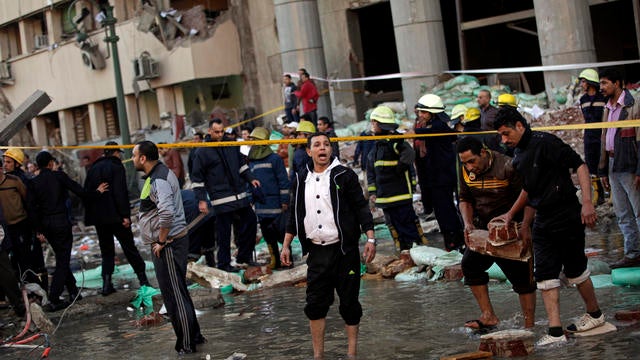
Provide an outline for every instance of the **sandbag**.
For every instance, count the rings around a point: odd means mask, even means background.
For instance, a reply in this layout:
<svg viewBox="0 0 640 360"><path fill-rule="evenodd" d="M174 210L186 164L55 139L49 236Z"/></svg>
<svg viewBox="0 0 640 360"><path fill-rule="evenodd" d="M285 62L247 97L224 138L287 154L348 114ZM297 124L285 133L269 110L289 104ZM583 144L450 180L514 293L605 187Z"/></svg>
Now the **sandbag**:
<svg viewBox="0 0 640 360"><path fill-rule="evenodd" d="M422 280L426 281L428 278L428 273L425 271L418 272L418 271L420 267L413 267L408 270L400 273L396 275L394 279L397 281L404 281L402 282L411 281L418 281Z"/></svg>
<svg viewBox="0 0 640 360"><path fill-rule="evenodd" d="M436 259L440 256L446 255L448 253L441 249L433 247L425 246L415 246L410 249L410 254L412 259L416 265L425 265L432 266L436 265Z"/></svg>
<svg viewBox="0 0 640 360"><path fill-rule="evenodd" d="M603 274L599 275L592 275L591 278L593 285L595 289L610 287L614 285L612 282L612 276L608 274Z"/></svg>
<svg viewBox="0 0 640 360"><path fill-rule="evenodd" d="M623 286L640 286L640 267L629 267L627 268L621 268L613 269L611 272L612 283L616 285Z"/></svg>

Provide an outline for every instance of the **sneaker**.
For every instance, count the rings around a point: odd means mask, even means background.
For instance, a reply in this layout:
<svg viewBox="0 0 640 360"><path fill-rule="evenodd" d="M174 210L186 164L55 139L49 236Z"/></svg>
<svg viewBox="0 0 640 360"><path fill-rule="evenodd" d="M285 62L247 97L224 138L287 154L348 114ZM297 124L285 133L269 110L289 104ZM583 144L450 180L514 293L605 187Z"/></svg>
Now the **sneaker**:
<svg viewBox="0 0 640 360"><path fill-rule="evenodd" d="M603 313L599 318L594 318L587 313L585 313L576 323L572 324L567 327L567 331L573 333L577 332L581 332L593 329L603 325L605 322L605 318Z"/></svg>
<svg viewBox="0 0 640 360"><path fill-rule="evenodd" d="M565 335L559 336L560 337L555 337L548 334L546 334L536 342L535 346L538 347L544 347L556 344L562 344L567 343L567 339Z"/></svg>

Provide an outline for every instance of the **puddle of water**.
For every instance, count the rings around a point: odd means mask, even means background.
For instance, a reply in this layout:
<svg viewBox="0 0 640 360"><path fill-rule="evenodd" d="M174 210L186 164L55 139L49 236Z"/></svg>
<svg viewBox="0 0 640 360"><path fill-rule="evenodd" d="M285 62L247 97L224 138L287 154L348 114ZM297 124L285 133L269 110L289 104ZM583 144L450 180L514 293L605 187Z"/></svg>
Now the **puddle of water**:
<svg viewBox="0 0 640 360"><path fill-rule="evenodd" d="M443 356L477 350L480 341L479 336L471 334L463 326L466 320L477 318L480 313L470 290L459 282L417 283L419 282L362 281L361 297L364 313L360 329L359 359L438 359ZM226 297L227 304L222 308L206 310L198 315L202 332L209 342L198 347L198 353L182 357L186 359L204 359L208 353L212 359L226 359L235 352L247 354L249 359L274 359L305 360L313 358L307 318L303 314L305 288L285 287ZM123 308L109 314L98 314L90 318L65 320L52 340L50 359L178 359L173 347L175 339L171 325L141 329L135 328L130 324L134 317ZM595 290L607 320L620 327L617 332L590 338L571 339L566 346L537 352L526 359L614 359L637 358L640 351L640 324L625 326L612 318L617 310L637 308L640 303L640 288L627 288L615 286ZM496 313L501 318L500 330L523 326L517 296L506 283L490 283L490 294ZM346 351L346 338L342 322L335 303L327 318L326 341L326 359L344 359ZM576 289L561 289L561 313L564 327L583 313L582 301ZM595 234L589 235L587 247L607 250L603 258L607 260L616 259L620 254L620 245ZM539 338L546 330L546 316L541 297L538 292L535 333ZM41 351L0 349L0 358L37 358Z"/></svg>

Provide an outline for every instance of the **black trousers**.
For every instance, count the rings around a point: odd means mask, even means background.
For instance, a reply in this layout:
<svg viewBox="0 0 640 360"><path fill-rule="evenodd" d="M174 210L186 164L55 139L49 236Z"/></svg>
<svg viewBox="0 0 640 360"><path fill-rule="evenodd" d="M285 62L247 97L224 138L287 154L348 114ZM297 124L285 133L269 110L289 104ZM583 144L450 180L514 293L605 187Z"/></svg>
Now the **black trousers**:
<svg viewBox="0 0 640 360"><path fill-rule="evenodd" d="M56 260L55 270L50 287L49 298L52 303L60 302L60 298L65 286L70 295L75 295L78 291L75 278L70 268L70 261L73 237L72 236L72 228L66 213L47 216L43 219L43 234L47 239L54 251Z"/></svg>
<svg viewBox="0 0 640 360"><path fill-rule="evenodd" d="M32 227L26 219L21 222L7 226L7 231L12 242L12 246L11 250L13 254L11 261L15 272L19 279L24 278L25 281L31 283L38 283L44 291L48 291L48 276L46 273L46 268L44 262L44 258L41 244L35 237ZM42 274L40 278L37 274Z"/></svg>
<svg viewBox="0 0 640 360"><path fill-rule="evenodd" d="M188 237L186 237L176 239L162 250L159 257L152 256L157 279L167 312L171 320L172 326L177 338L175 346L176 351L185 350L195 352L197 343L202 343L202 337L196 316L195 309L186 284L186 277L188 246Z"/></svg>
<svg viewBox="0 0 640 360"><path fill-rule="evenodd" d="M231 260L230 247L230 243L232 224L237 231L235 240L238 248L238 254L236 260L237 263L247 263L251 261L255 247L255 240L257 228L257 218L252 208L248 206L229 212L216 214L216 224L218 247L218 267L223 268L229 265Z"/></svg>
<svg viewBox="0 0 640 360"><path fill-rule="evenodd" d="M120 223L95 225L98 237L102 260L102 275L112 275L114 271L114 264L115 250L113 237L116 237L120 244L124 254L131 266L137 274L145 271L145 265L144 261L135 245L134 238L131 229L124 226Z"/></svg>
<svg viewBox="0 0 640 360"><path fill-rule="evenodd" d="M25 312L25 307L17 280L12 268L11 262L7 253L5 250L0 250L0 288L13 307L15 312L20 316L23 316Z"/></svg>
<svg viewBox="0 0 640 360"><path fill-rule="evenodd" d="M398 240L400 243L401 250L407 250L411 248L414 243L422 243L416 225L416 220L417 218L412 203L389 207L383 209L384 213L396 230L398 234Z"/></svg>

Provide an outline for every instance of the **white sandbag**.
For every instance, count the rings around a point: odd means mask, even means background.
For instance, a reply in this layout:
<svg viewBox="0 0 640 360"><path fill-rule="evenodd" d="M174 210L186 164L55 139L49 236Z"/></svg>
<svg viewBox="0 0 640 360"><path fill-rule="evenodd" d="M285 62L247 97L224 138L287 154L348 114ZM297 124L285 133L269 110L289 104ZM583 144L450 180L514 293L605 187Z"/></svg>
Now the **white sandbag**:
<svg viewBox="0 0 640 360"><path fill-rule="evenodd" d="M410 249L410 254L412 259L416 265L427 265L431 266L435 265L437 257L447 254L447 252L441 249L433 247L425 246L415 246Z"/></svg>

